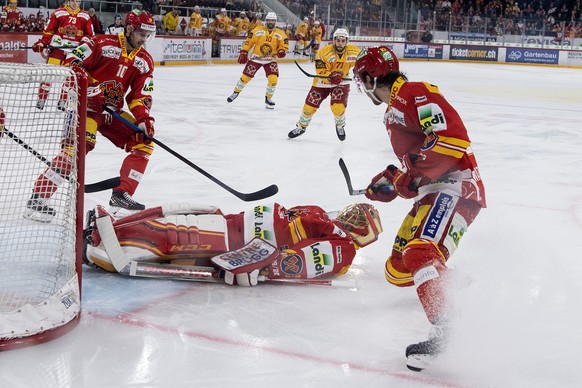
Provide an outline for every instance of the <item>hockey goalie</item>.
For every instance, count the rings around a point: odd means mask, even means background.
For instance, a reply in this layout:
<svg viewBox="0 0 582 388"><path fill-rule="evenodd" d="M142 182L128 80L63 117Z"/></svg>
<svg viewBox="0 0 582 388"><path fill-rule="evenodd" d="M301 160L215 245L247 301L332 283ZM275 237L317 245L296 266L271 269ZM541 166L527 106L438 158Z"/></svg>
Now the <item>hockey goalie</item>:
<svg viewBox="0 0 582 388"><path fill-rule="evenodd" d="M288 209L276 203L267 205L256 206L251 210L235 214L223 214L217 207L175 203L147 209L116 220L101 205L88 213L85 232L85 264L129 276L157 277L204 281L223 281L230 285L255 286L260 279L312 279L324 276L344 274L350 266L358 249L374 242L382 231L381 221L377 210L370 204L352 204L340 211L335 219L318 206L297 206Z"/></svg>

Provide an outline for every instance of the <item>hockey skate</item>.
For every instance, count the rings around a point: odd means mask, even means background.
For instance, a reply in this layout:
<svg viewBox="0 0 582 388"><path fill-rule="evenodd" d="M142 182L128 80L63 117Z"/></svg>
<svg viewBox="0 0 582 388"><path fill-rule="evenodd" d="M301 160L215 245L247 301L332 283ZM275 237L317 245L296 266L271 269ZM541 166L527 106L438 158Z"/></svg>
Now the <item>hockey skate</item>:
<svg viewBox="0 0 582 388"><path fill-rule="evenodd" d="M419 372L428 367L431 363L444 349L449 336L449 330L447 326L441 325L433 325L427 341L423 341L418 343L409 345L406 349L407 365L408 369Z"/></svg>
<svg viewBox="0 0 582 388"><path fill-rule="evenodd" d="M118 190L113 190L111 198L109 202L110 209L109 210L110 213L117 218L119 218L145 209L144 205L136 201L126 192Z"/></svg>
<svg viewBox="0 0 582 388"><path fill-rule="evenodd" d="M45 106L46 102L46 100L44 99L38 99L36 104L36 108L40 110L43 110Z"/></svg>
<svg viewBox="0 0 582 388"><path fill-rule="evenodd" d="M291 139L295 138L301 135L306 132L306 128L302 127L298 124L297 124L295 129L294 129L288 133L288 138Z"/></svg>
<svg viewBox="0 0 582 388"><path fill-rule="evenodd" d="M336 132L337 136L340 141L344 141L346 137L345 128L344 126L336 126Z"/></svg>
<svg viewBox="0 0 582 388"><path fill-rule="evenodd" d="M230 103L236 99L240 93L241 92L234 92L227 98L227 102Z"/></svg>
<svg viewBox="0 0 582 388"><path fill-rule="evenodd" d="M57 108L59 111L63 111L63 112L65 111L66 101L64 100L59 100L57 104Z"/></svg>
<svg viewBox="0 0 582 388"><path fill-rule="evenodd" d="M266 109L274 109L275 105L275 101L274 103L269 97L265 97L265 105Z"/></svg>
<svg viewBox="0 0 582 388"><path fill-rule="evenodd" d="M51 207L47 205L48 199L40 197L38 194L33 194L27 202L26 207L27 210L23 216L25 218L35 221L45 223L50 223L56 215L56 211Z"/></svg>

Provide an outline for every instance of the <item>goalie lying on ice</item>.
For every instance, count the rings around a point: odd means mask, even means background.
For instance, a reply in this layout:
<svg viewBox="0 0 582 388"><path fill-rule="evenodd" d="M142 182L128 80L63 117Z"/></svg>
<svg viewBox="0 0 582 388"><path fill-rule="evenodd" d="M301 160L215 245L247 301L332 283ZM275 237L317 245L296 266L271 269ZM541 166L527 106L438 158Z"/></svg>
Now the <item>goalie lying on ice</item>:
<svg viewBox="0 0 582 388"><path fill-rule="evenodd" d="M255 207L250 211L225 215L216 207L177 203L152 208L115 220L101 205L89 212L85 232L85 263L91 266L131 276L141 276L135 267L158 263L157 269L167 268L178 269L182 272L205 266L214 271L214 278L221 277L227 284L256 285L259 274L268 279L311 279L326 275L343 274L348 270L358 249L376 241L383 228L377 211L371 204L355 204L347 206L333 219L319 206L298 206L287 209L277 203ZM242 257L237 263L232 259L237 256ZM259 255L260 251L269 255ZM148 276L144 270L142 276ZM206 280L200 278L188 280Z"/></svg>

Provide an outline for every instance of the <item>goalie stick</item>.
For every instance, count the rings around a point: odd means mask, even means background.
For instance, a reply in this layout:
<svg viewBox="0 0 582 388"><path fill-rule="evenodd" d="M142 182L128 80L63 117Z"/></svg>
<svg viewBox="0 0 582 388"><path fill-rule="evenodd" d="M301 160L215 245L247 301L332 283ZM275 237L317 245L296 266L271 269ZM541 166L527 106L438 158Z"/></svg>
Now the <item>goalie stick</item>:
<svg viewBox="0 0 582 388"><path fill-rule="evenodd" d="M29 152L38 159L47 165L51 169L60 175L68 181L71 179L58 168L52 165L52 163L46 158L8 129L3 127L1 131L4 135L5 134ZM84 190L86 193L90 193L102 191L114 188L120 184L119 176L115 178L111 178L91 184L84 185Z"/></svg>
<svg viewBox="0 0 582 388"><path fill-rule="evenodd" d="M339 164L340 168L344 176L348 189L349 195L353 196L358 195L365 194L367 189L353 189L350 175L346 165L343 158L339 158ZM378 187L377 191L384 192L388 192L393 190L393 188L390 184L385 186Z"/></svg>
<svg viewBox="0 0 582 388"><path fill-rule="evenodd" d="M160 141L155 138L151 138L151 141L165 150L212 181L240 199L247 202L259 200L273 196L279 191L277 185L273 184L265 188L255 192L249 193L242 193L232 188L187 159ZM129 121L110 108L105 106L104 110L111 114L111 115L137 132L143 133L143 131L133 123Z"/></svg>
<svg viewBox="0 0 582 388"><path fill-rule="evenodd" d="M314 74L311 74L307 72L301 67L297 61L294 61L294 62L303 74L305 74L307 77L314 78L330 79L332 77L330 76L322 76ZM347 81L351 81L353 79L345 77L341 79Z"/></svg>

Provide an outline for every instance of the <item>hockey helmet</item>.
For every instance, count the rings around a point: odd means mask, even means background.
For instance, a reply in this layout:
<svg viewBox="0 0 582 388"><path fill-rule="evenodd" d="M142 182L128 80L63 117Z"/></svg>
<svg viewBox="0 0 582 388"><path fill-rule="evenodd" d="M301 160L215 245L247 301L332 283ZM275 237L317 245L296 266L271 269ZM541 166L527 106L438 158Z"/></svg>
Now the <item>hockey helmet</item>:
<svg viewBox="0 0 582 388"><path fill-rule="evenodd" d="M220 11L221 14L226 14L227 12L226 8L221 8Z"/></svg>
<svg viewBox="0 0 582 388"><path fill-rule="evenodd" d="M358 247L363 247L377 240L379 235L383 230L379 214L376 208L372 205L364 203L354 204L348 206L339 212L336 220L340 225L352 238Z"/></svg>
<svg viewBox="0 0 582 388"><path fill-rule="evenodd" d="M122 16L119 14L115 14L114 20L122 20Z"/></svg>
<svg viewBox="0 0 582 388"><path fill-rule="evenodd" d="M150 38L152 38L156 31L156 24L152 14L148 11L144 11L135 9L129 12L126 17L125 22L125 26L132 26L135 30L140 29L147 32L151 32Z"/></svg>
<svg viewBox="0 0 582 388"><path fill-rule="evenodd" d="M364 48L358 56L354 68L354 76L362 81L364 74L368 74L370 77L375 78L387 75L390 72L399 72L399 63L397 57L391 49L385 46L381 46L377 47Z"/></svg>
<svg viewBox="0 0 582 388"><path fill-rule="evenodd" d="M17 4L18 1L16 0L9 0L9 4Z"/></svg>
<svg viewBox="0 0 582 388"><path fill-rule="evenodd" d="M194 11L198 13L200 13L200 8L197 4L194 8Z"/></svg>
<svg viewBox="0 0 582 388"><path fill-rule="evenodd" d="M333 34L333 39L337 38L338 37L344 37L347 41L349 38L349 33L347 29L343 28L338 28Z"/></svg>
<svg viewBox="0 0 582 388"><path fill-rule="evenodd" d="M321 25L320 24L320 22L321 21L318 20L314 21L314 25L317 26Z"/></svg>
<svg viewBox="0 0 582 388"><path fill-rule="evenodd" d="M277 16L275 12L268 12L266 15L265 20L272 20L277 21Z"/></svg>

